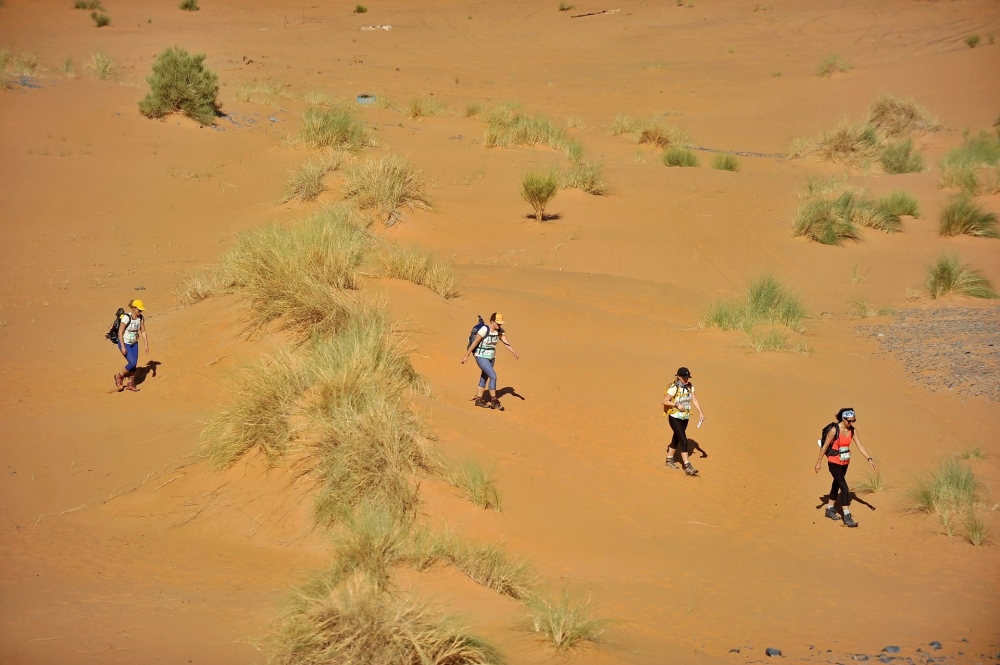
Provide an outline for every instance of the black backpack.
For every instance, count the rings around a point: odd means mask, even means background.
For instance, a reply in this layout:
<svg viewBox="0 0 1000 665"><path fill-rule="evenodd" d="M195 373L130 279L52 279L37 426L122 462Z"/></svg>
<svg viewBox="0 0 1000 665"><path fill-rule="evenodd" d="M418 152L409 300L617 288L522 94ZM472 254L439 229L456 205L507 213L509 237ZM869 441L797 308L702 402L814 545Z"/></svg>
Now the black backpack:
<svg viewBox="0 0 1000 665"><path fill-rule="evenodd" d="M835 455L838 453L833 453L835 444L839 435L839 423L835 422L831 422L822 429L821 437L818 441L818 445L822 449L827 436L831 430L835 430L833 442L828 450L828 454Z"/></svg>
<svg viewBox="0 0 1000 665"><path fill-rule="evenodd" d="M470 333L468 341L467 348L472 345L478 335L478 331L482 326L486 325L481 315L478 315L478 322L472 329Z"/></svg>
<svg viewBox="0 0 1000 665"><path fill-rule="evenodd" d="M117 346L119 345L119 326L122 316L126 314L124 308L118 308L114 320L105 336L111 343Z"/></svg>

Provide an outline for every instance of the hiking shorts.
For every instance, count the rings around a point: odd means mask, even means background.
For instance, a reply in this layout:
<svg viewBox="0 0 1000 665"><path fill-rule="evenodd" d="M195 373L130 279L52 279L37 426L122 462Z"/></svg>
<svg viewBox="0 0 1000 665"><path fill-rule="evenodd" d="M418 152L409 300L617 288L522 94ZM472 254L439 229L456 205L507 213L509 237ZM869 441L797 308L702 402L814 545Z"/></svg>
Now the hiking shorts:
<svg viewBox="0 0 1000 665"><path fill-rule="evenodd" d="M494 366L495 358L484 358L479 356L475 356L476 362L481 371L481 375L479 383L479 388L486 388L488 379L489 390L496 391L497 378Z"/></svg>
<svg viewBox="0 0 1000 665"><path fill-rule="evenodd" d="M138 343L134 344L124 344L126 354L125 352L126 363L125 370L129 372L134 371L137 365L139 352L138 349Z"/></svg>

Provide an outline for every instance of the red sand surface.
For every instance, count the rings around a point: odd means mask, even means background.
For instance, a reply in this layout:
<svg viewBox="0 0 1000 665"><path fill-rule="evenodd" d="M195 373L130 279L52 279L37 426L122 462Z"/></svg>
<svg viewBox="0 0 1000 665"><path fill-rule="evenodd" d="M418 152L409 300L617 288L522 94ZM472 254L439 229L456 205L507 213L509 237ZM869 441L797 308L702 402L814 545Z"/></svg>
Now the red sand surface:
<svg viewBox="0 0 1000 665"><path fill-rule="evenodd" d="M450 459L472 456L497 466L504 512L481 512L440 481L423 480L424 513L470 534L497 539L533 561L546 589L567 589L618 622L610 644L574 655L578 663L752 662L773 645L791 660L836 661L898 643L906 656L939 639L950 662L981 662L1000 649L1000 549L945 536L937 519L906 513L905 489L946 455L978 446L989 458L970 462L997 502L1000 403L925 390L871 340L855 333L854 299L893 307L990 306L962 298L906 300L941 250L955 251L1000 285L1000 240L936 235L938 212L950 193L940 188L936 160L970 129L992 126L1000 109L999 14L995 0L765 1L578 3L566 14L552 2L385 1L356 16L350 4L204 0L198 13L180 12L175 3L104 1L113 25L98 30L69 0L5 0L0 8L0 45L40 56L37 86L0 91L0 456L0 663L256 663L268 658L263 640L289 589L329 561L329 539L309 526L309 490L254 462L218 475L194 456L203 420L226 400L231 370L283 345L282 338L244 339L238 302L224 297L182 309L174 292L193 269L212 264L236 231L302 217L320 204L280 205L286 172L310 156L283 141L295 131L307 89L347 98L366 91L404 101L433 95L455 111L415 122L383 108L358 111L377 130L380 146L408 156L424 172L435 207L386 232L455 262L466 297L448 302L407 282L373 282L412 337L415 366L433 388L418 404L440 436L437 446ZM917 196L924 214L895 235L866 232L864 242L835 249L791 237L790 223L808 176L841 173L845 168L809 159L744 158L738 174L709 169L664 169L657 152L609 132L615 112L646 118L665 111L700 147L782 154L791 140L861 117L872 98L882 91L913 97L939 117L945 130L920 140L930 171L896 176L854 169L851 177L877 195L903 187ZM605 166L612 196L560 192L548 209L559 218L539 225L517 193L525 169L565 161L550 148L485 149L481 120L463 117L466 103L518 100L530 111L580 121L572 132ZM698 329L703 307L767 269L795 288L810 311L805 334L811 353L752 353L742 333ZM861 529L835 526L816 508L829 486L828 474L813 475L816 435L838 406L856 406L865 443L881 462L889 487L855 508ZM149 121L136 110L153 57L173 43L201 53L220 77L224 110L245 122L207 130L179 116ZM503 648L510 663L549 663L552 651L514 626L524 608L443 568L426 574L401 573L398 584L434 598ZM661 394L679 364L691 367L708 420L694 435L706 453L696 480L662 466L669 430L660 410ZM514 388L503 414L471 407L475 369L457 362L474 315L500 310L521 359L499 352L500 386ZM138 295L147 306L152 359L159 363L135 394L113 392L112 376L122 360L102 335L115 309ZM267 103L231 102L233 88L250 80L282 81L286 92ZM100 49L120 63L122 84L88 78L82 63ZM829 78L815 76L818 62L832 52L844 56L855 69ZM850 283L854 263L869 267L866 284ZM56 67L69 55L79 76L67 79ZM618 13L575 19L568 15L614 8ZM997 511L985 511L994 534L1000 534ZM973 50L962 41L973 32L984 36ZM1000 213L1000 196L979 202ZM339 200L337 183L319 201ZM358 29L388 23L392 31Z"/></svg>

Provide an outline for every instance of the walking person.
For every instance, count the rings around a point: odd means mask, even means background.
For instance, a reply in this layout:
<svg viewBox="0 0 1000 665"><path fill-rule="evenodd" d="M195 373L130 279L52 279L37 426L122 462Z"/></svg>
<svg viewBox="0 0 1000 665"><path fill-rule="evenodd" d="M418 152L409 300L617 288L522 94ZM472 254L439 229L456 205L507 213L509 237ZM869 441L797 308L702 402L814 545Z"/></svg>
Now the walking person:
<svg viewBox="0 0 1000 665"><path fill-rule="evenodd" d="M519 359L519 355L507 339L503 326L504 321L501 313L493 313L487 325L480 316L480 324L473 335L466 352L461 361L463 365L472 353L481 372L475 404L482 407L504 411L503 407L496 395L497 376L494 368L497 342L502 343L513 355L515 359ZM484 393L488 386L490 400L484 399Z"/></svg>
<svg viewBox="0 0 1000 665"><path fill-rule="evenodd" d="M698 476L698 471L692 465L689 458L691 444L687 437L686 432L690 417L692 405L699 413L699 424L705 420L705 416L696 396L689 369L681 366L676 372L675 381L667 389L663 402L664 414L668 419L673 435L667 453L666 466L677 470L678 466L674 460L675 451L679 449L685 473L690 476Z"/></svg>
<svg viewBox="0 0 1000 665"><path fill-rule="evenodd" d="M138 341L141 336L145 353L149 354L148 340L143 313L145 309L143 301L136 298L129 303L129 312L123 313L119 319L118 338L119 349L126 360L126 364L121 372L115 374L115 382L119 392L123 390L137 392L140 390L136 386L136 368L138 361Z"/></svg>
<svg viewBox="0 0 1000 665"><path fill-rule="evenodd" d="M863 445L854 424L856 420L856 414L853 408L841 408L836 415L836 421L828 429L814 469L817 474L820 470L822 461L826 455L829 470L833 478L828 504L825 513L826 517L835 520L841 520L836 508L836 504L839 497L843 512L843 523L849 527L857 527L858 523L853 518L850 510L851 496L846 479L846 475L851 456L850 447L852 443L856 443L860 451L867 459L873 470L878 467Z"/></svg>

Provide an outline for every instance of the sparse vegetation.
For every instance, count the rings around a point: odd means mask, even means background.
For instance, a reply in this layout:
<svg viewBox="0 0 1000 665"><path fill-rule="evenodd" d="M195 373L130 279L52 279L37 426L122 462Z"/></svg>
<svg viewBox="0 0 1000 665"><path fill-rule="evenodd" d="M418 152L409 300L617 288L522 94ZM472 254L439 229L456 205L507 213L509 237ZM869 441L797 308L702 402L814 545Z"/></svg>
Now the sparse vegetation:
<svg viewBox="0 0 1000 665"><path fill-rule="evenodd" d="M665 149L678 145L683 145L688 142L689 138L682 130L675 125L666 121L663 117L657 117L642 126L639 131L638 143L649 143Z"/></svg>
<svg viewBox="0 0 1000 665"><path fill-rule="evenodd" d="M374 144L373 139L361 120L355 117L351 111L343 107L323 108L312 107L306 110L302 117L303 123L299 133L299 141L313 148L330 148L341 150L357 151Z"/></svg>
<svg viewBox="0 0 1000 665"><path fill-rule="evenodd" d="M75 69L74 64L71 57L67 56L59 67L59 70L68 78L75 78Z"/></svg>
<svg viewBox="0 0 1000 665"><path fill-rule="evenodd" d="M271 103L271 98L282 93L284 88L283 84L277 81L264 82L256 80L242 83L236 86L232 94L233 101L242 102L251 102L267 104Z"/></svg>
<svg viewBox="0 0 1000 665"><path fill-rule="evenodd" d="M473 117L479 115L483 111L483 107L481 103L477 102L469 102L466 107L465 113L466 117Z"/></svg>
<svg viewBox="0 0 1000 665"><path fill-rule="evenodd" d="M836 54L831 54L822 61L818 67L817 71L817 75L822 77L826 76L830 76L835 73L840 73L848 71L853 68L849 63L840 56Z"/></svg>
<svg viewBox="0 0 1000 665"><path fill-rule="evenodd" d="M451 559L452 565L476 582L501 594L517 600L524 600L532 596L532 577L528 564L521 560L511 558L502 545L491 543L479 546L459 542L453 548Z"/></svg>
<svg viewBox="0 0 1000 665"><path fill-rule="evenodd" d="M199 11L198 0L182 0L179 5L179 9L190 12Z"/></svg>
<svg viewBox="0 0 1000 665"><path fill-rule="evenodd" d="M145 98L138 103L141 114L151 118L159 118L178 110L203 125L214 124L219 108L217 100L218 82L217 75L204 67L205 54L191 55L179 47L171 47L163 51L154 62L151 75L147 79L150 89Z"/></svg>
<svg viewBox="0 0 1000 665"><path fill-rule="evenodd" d="M447 478L449 483L462 491L468 500L483 509L492 509L498 512L502 509L501 500L492 468L483 466L474 460L467 460L448 471Z"/></svg>
<svg viewBox="0 0 1000 665"><path fill-rule="evenodd" d="M354 7L353 13L358 14L362 14L367 13L368 9L365 5L360 4L356 4L355 9Z"/></svg>
<svg viewBox="0 0 1000 665"><path fill-rule="evenodd" d="M914 152L912 139L907 138L899 141L889 143L882 149L879 159L886 173L897 174L922 172L924 168L924 160L920 151Z"/></svg>
<svg viewBox="0 0 1000 665"><path fill-rule="evenodd" d="M563 176L562 183L562 188L575 188L596 196L606 195L610 191L604 176L602 163L594 161L581 161L572 164Z"/></svg>
<svg viewBox="0 0 1000 665"><path fill-rule="evenodd" d="M109 15L96 11L92 11L90 16L94 23L96 27L100 28L108 25L111 23L111 19Z"/></svg>
<svg viewBox="0 0 1000 665"><path fill-rule="evenodd" d="M390 154L379 158L372 158L352 165L345 170L343 193L349 199L353 200L362 210L372 210L377 219L388 226L405 217L399 209L406 207L410 209L430 209L431 201L424 191L422 176L409 161L400 155Z"/></svg>
<svg viewBox="0 0 1000 665"><path fill-rule="evenodd" d="M903 190L896 190L878 200L878 206L896 216L911 216L915 218L920 218L919 203L914 196Z"/></svg>
<svg viewBox="0 0 1000 665"><path fill-rule="evenodd" d="M405 116L415 120L425 117L437 116L441 116L445 114L446 110L445 106L437 100L425 98L416 98L411 101L404 111Z"/></svg>
<svg viewBox="0 0 1000 665"><path fill-rule="evenodd" d="M847 189L832 198L812 198L799 208L793 223L794 235L806 237L817 242L830 245L840 245L846 240L861 240L860 227L866 227L885 232L897 232L901 225L899 215L880 201L873 200L863 191Z"/></svg>
<svg viewBox="0 0 1000 665"><path fill-rule="evenodd" d="M530 171L523 176L521 187L521 197L532 206L535 212L535 217L538 222L544 221L544 210L552 198L559 191L559 178L558 171L553 168L539 171Z"/></svg>
<svg viewBox="0 0 1000 665"><path fill-rule="evenodd" d="M984 130L975 135L965 133L962 145L952 149L941 159L940 166L942 173L942 187L958 187L965 193L973 196L983 193L994 194L1000 192L1000 136Z"/></svg>
<svg viewBox="0 0 1000 665"><path fill-rule="evenodd" d="M964 525L966 541L975 546L983 546L987 544L991 541L991 533L988 524L978 509L970 509L965 513L963 527Z"/></svg>
<svg viewBox="0 0 1000 665"><path fill-rule="evenodd" d="M117 67L112 58L102 51L96 51L88 60L85 64L86 69L97 79L106 81L111 80L117 77Z"/></svg>
<svg viewBox="0 0 1000 665"><path fill-rule="evenodd" d="M532 631L541 635L558 651L564 651L573 648L583 642L599 643L609 624L608 620L591 617L589 603L583 604L573 602L567 593L563 593L559 598L551 598L538 596L529 600L528 605L530 612L530 626Z"/></svg>
<svg viewBox="0 0 1000 665"><path fill-rule="evenodd" d="M798 298L772 276L766 274L750 280L742 300L720 299L711 304L701 323L706 327L717 327L723 330L737 329L750 333L757 325L784 326L796 331L801 330L801 322L806 315L805 310Z"/></svg>
<svg viewBox="0 0 1000 665"><path fill-rule="evenodd" d="M861 318L869 318L887 315L894 313L894 309L887 307L874 307L866 301L859 299L854 302L852 308L855 314Z"/></svg>
<svg viewBox="0 0 1000 665"><path fill-rule="evenodd" d="M981 40L980 35L974 34L965 38L965 42L969 48L974 48L978 45Z"/></svg>
<svg viewBox="0 0 1000 665"><path fill-rule="evenodd" d="M641 122L634 118L626 114L618 113L613 120L611 126L611 130L613 135L631 134L639 131L641 126Z"/></svg>
<svg viewBox="0 0 1000 665"><path fill-rule="evenodd" d="M345 156L341 153L333 152L316 161L310 161L304 164L297 170L290 172L282 202L297 200L301 202L314 201L326 188L324 178L330 173L339 169Z"/></svg>
<svg viewBox="0 0 1000 665"><path fill-rule="evenodd" d="M558 11L563 12L569 11L573 9L574 5L569 4L565 2L560 2L558 6Z"/></svg>
<svg viewBox="0 0 1000 665"><path fill-rule="evenodd" d="M378 273L380 276L404 280L425 287L447 299L457 298L461 295L452 266L436 259L432 253L413 246L386 245L379 250L377 262Z"/></svg>
<svg viewBox="0 0 1000 665"><path fill-rule="evenodd" d="M870 268L866 266L863 266L857 263L853 263L850 278L851 283L856 284L862 284L866 283L866 279Z"/></svg>
<svg viewBox="0 0 1000 665"><path fill-rule="evenodd" d="M739 161L736 156L731 153L719 153L712 158L711 165L713 169L735 172L740 170L741 166Z"/></svg>
<svg viewBox="0 0 1000 665"><path fill-rule="evenodd" d="M876 469L866 468L866 478L856 485L854 489L859 492L870 494L877 493L886 489L885 481L883 480L881 466L876 459Z"/></svg>
<svg viewBox="0 0 1000 665"><path fill-rule="evenodd" d="M898 97L885 93L877 97L869 106L866 123L873 126L884 136L890 139L895 139L908 136L915 133L924 133L938 131L941 127L936 118L923 107L911 98Z"/></svg>
<svg viewBox="0 0 1000 665"><path fill-rule="evenodd" d="M966 195L959 195L951 200L941 211L939 227L939 234L948 237L960 235L988 238L1000 238L996 214L986 211L973 199Z"/></svg>
<svg viewBox="0 0 1000 665"><path fill-rule="evenodd" d="M968 265L961 262L957 255L944 253L927 268L926 287L932 298L938 298L948 294L953 294L971 297L992 299L998 296L990 281L977 270Z"/></svg>
<svg viewBox="0 0 1000 665"><path fill-rule="evenodd" d="M523 112L515 104L499 104L489 111L486 118L485 145L490 148L540 145L546 145L565 152L572 146L579 146L579 142L567 138L565 129L544 116L530 116Z"/></svg>
<svg viewBox="0 0 1000 665"><path fill-rule="evenodd" d="M971 469L954 458L950 457L942 461L937 470L920 478L909 492L909 497L911 510L929 514L950 514L967 510L976 504L981 498L982 485Z"/></svg>
<svg viewBox="0 0 1000 665"><path fill-rule="evenodd" d="M76 0L74 4L74 8L80 10L103 10L100 0Z"/></svg>
<svg viewBox="0 0 1000 665"><path fill-rule="evenodd" d="M692 151L688 149L680 147L670 147L665 150L662 159L665 166L672 167L698 167L700 162L696 154Z"/></svg>
<svg viewBox="0 0 1000 665"><path fill-rule="evenodd" d="M176 293L182 305L192 305L215 295L220 291L219 274L217 269L207 269L198 271L188 277Z"/></svg>
<svg viewBox="0 0 1000 665"><path fill-rule="evenodd" d="M761 331L755 330L750 333L749 345L756 353L779 351L786 351L789 347L787 334L777 328L769 327Z"/></svg>
<svg viewBox="0 0 1000 665"><path fill-rule="evenodd" d="M988 459L987 455L982 451L980 447L976 446L971 449L962 452L959 456L963 459L969 460L970 459L984 460Z"/></svg>

